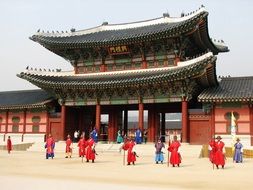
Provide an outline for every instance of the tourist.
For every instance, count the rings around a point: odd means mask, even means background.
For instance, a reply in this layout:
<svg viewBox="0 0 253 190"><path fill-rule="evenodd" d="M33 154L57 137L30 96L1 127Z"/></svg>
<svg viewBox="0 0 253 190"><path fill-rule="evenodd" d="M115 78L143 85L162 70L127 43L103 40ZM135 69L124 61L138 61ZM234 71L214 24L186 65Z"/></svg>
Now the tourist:
<svg viewBox="0 0 253 190"><path fill-rule="evenodd" d="M85 151L86 145L85 136L83 133L80 137L78 144L79 150L79 157L84 157L85 155Z"/></svg>
<svg viewBox="0 0 253 190"><path fill-rule="evenodd" d="M66 154L65 158L71 158L72 154L72 141L70 135L67 135L66 146L66 151L65 149Z"/></svg>
<svg viewBox="0 0 253 190"><path fill-rule="evenodd" d="M209 159L211 163L214 163L214 156L216 151L215 144L215 140L216 139L212 138L209 143L208 149L209 151Z"/></svg>
<svg viewBox="0 0 253 190"><path fill-rule="evenodd" d="M12 144L11 138L12 137L8 136L7 143L7 148L6 146L8 153L9 155L12 149L13 149Z"/></svg>
<svg viewBox="0 0 253 190"><path fill-rule="evenodd" d="M77 130L75 130L74 135L74 141L75 143L78 142L78 137L79 135Z"/></svg>
<svg viewBox="0 0 253 190"><path fill-rule="evenodd" d="M148 135L148 131L149 130L145 129L143 134L144 140L145 145L147 142Z"/></svg>
<svg viewBox="0 0 253 190"><path fill-rule="evenodd" d="M162 151L163 148L165 148L165 146L163 142L161 140L161 138L160 138L155 145L155 150L156 148L155 155L156 155L155 158L156 164L158 164L158 162L162 162L160 163L163 164L164 158L163 154L164 154Z"/></svg>
<svg viewBox="0 0 253 190"><path fill-rule="evenodd" d="M173 139L172 143L169 145L168 150L170 153L171 151L170 160L170 165L171 163L174 168L176 164L179 168L181 161L181 154L179 149L181 145L179 141L177 140L177 136L174 136Z"/></svg>
<svg viewBox="0 0 253 190"><path fill-rule="evenodd" d="M95 127L91 133L91 137L96 144L98 141L98 133L96 128Z"/></svg>
<svg viewBox="0 0 253 190"><path fill-rule="evenodd" d="M93 160L92 161L93 164L95 160L96 151L95 150L95 146L96 144L92 137L92 134L90 134L90 138L87 140L86 145L86 162L89 162L89 160Z"/></svg>
<svg viewBox="0 0 253 190"><path fill-rule="evenodd" d="M135 132L135 140L136 144L141 144L142 142L142 133L140 129L137 129Z"/></svg>
<svg viewBox="0 0 253 190"><path fill-rule="evenodd" d="M49 134L47 139L46 142L45 146L46 150L46 159L50 158L51 156L52 160L54 158L54 154L55 142L51 134Z"/></svg>
<svg viewBox="0 0 253 190"><path fill-rule="evenodd" d="M118 144L122 143L123 142L123 138L121 132L121 130L118 130L117 135L117 140L116 140Z"/></svg>
<svg viewBox="0 0 253 190"><path fill-rule="evenodd" d="M136 152L134 148L135 147L135 143L132 138L130 139L129 139L123 144L122 149L124 149L126 152L126 150L128 151L127 158L127 162L128 164L126 165L130 165L131 163L134 165L135 165L136 157L137 156Z"/></svg>
<svg viewBox="0 0 253 190"><path fill-rule="evenodd" d="M221 139L221 136L217 136L216 138L217 142L215 144L215 148L216 150L214 156L214 164L216 165L217 169L219 169L219 165L221 165L224 170L225 160L225 146L224 142L221 141L222 137Z"/></svg>
<svg viewBox="0 0 253 190"><path fill-rule="evenodd" d="M234 152L233 161L237 163L242 163L243 159L243 146L240 142L240 139L238 138L237 138L236 142L237 141L234 145L235 150Z"/></svg>

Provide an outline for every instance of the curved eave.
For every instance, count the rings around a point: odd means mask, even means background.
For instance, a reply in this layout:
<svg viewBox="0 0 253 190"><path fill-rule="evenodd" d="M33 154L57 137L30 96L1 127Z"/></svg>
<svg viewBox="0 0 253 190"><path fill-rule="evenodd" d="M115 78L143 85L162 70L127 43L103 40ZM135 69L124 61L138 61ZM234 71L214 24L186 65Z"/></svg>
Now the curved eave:
<svg viewBox="0 0 253 190"><path fill-rule="evenodd" d="M229 97L224 98L213 98L205 99L207 98L203 99L199 98L198 99L199 102L208 103L220 103L227 102L225 103L229 102L227 103L232 102L230 103L235 102L246 102L244 103L248 102L252 103L253 101L253 97L244 97L246 98L238 97Z"/></svg>
<svg viewBox="0 0 253 190"><path fill-rule="evenodd" d="M48 49L54 52L54 49L65 48L79 48L100 47L104 47L123 44L128 44L140 42L150 41L159 39L163 39L182 35L194 30L198 22L206 17L209 14L205 11L201 11L195 16L181 22L169 24L162 24L162 27L159 28L160 24L148 26L142 26L147 28L147 32L143 27L120 30L110 31L111 30L98 32L82 35L84 36L75 36L75 35L63 37L45 36L47 35L37 34L33 35L30 39L34 41L39 43ZM119 32L120 33L125 35L120 36ZM103 33L106 36L103 39ZM138 30L137 32L133 30Z"/></svg>
<svg viewBox="0 0 253 190"><path fill-rule="evenodd" d="M195 38L198 42L197 43L201 45L203 48L204 49L208 49L214 53L214 55L216 55L221 52L228 52L229 50L225 43L221 42L216 42L211 39L209 35L208 26L208 21L207 17L203 19L201 23L200 22L198 27L199 27L197 32L195 32ZM197 35L199 36L196 36Z"/></svg>
<svg viewBox="0 0 253 190"><path fill-rule="evenodd" d="M193 78L197 78L203 76L207 70L206 69L215 63L216 57L209 53L207 54L211 55L202 60L192 64L174 68L172 69L168 67L159 69L145 69L137 71L109 72L105 73L80 75L60 76L61 75L52 76L44 74L36 74L27 72L23 72L18 75L18 77L22 78L32 83L41 88L48 89L60 89L64 88L73 89L93 90L98 89L112 89L144 86L156 84L160 83L178 81ZM211 85L216 82L212 79L208 79L208 84L202 84L206 86Z"/></svg>

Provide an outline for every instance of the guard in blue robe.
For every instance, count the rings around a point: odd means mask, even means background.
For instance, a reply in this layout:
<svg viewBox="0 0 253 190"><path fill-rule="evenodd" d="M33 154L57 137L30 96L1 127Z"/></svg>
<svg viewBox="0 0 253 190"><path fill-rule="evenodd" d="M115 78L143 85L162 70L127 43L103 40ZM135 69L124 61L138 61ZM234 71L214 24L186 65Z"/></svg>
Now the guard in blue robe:
<svg viewBox="0 0 253 190"><path fill-rule="evenodd" d="M95 127L91 133L91 137L96 144L98 141L98 134L96 129Z"/></svg>
<svg viewBox="0 0 253 190"><path fill-rule="evenodd" d="M140 129L137 129L135 133L135 140L136 144L141 144L142 142L142 134Z"/></svg>
<svg viewBox="0 0 253 190"><path fill-rule="evenodd" d="M240 142L240 140L241 139L237 138L237 141L234 146L235 149L234 154L233 161L237 163L242 163L243 159L242 154L243 156L243 146Z"/></svg>

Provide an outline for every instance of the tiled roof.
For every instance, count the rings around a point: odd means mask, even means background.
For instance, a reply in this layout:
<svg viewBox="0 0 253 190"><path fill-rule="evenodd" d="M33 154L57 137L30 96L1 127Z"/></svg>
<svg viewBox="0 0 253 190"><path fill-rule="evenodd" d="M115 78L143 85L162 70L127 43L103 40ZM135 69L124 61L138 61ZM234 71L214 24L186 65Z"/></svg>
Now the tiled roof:
<svg viewBox="0 0 253 190"><path fill-rule="evenodd" d="M198 97L199 101L204 102L242 102L240 101L246 102L253 101L253 76L248 76L250 77L228 77L222 78L220 82L219 81L219 86L207 89L202 92Z"/></svg>
<svg viewBox="0 0 253 190"><path fill-rule="evenodd" d="M18 75L21 78L25 79L41 88L54 88L87 89L96 89L121 88L125 88L131 86L139 86L151 84L156 84L162 82L166 82L173 81L182 80L193 77L197 75L202 75L208 66L215 64L216 58L211 52L194 59L183 62L178 62L179 66L173 67L169 67L150 69L131 70L127 71L109 72L105 72L90 74L76 74L62 75L61 72L57 73L32 72L28 71L23 72Z"/></svg>
<svg viewBox="0 0 253 190"><path fill-rule="evenodd" d="M174 18L166 16L156 19L140 22L112 25L106 24L90 29L77 31L73 31L68 33L60 33L58 32L46 33L39 31L31 37L32 40L37 42L49 49L66 48L82 48L110 46L124 44L128 44L132 43L162 39L178 36L189 32L195 30L199 23L207 18L208 12L204 8L200 8L199 10L189 15L177 18ZM225 46L216 46L209 38L208 45L209 45L208 49L213 49L216 53L219 52L228 51L227 47L223 44ZM204 35L209 35L205 33Z"/></svg>
<svg viewBox="0 0 253 190"><path fill-rule="evenodd" d="M0 110L10 109L14 109L33 108L41 108L46 107L46 103L52 101L52 96L47 93L46 91L39 89L37 90L28 90L14 91L10 91L0 92Z"/></svg>

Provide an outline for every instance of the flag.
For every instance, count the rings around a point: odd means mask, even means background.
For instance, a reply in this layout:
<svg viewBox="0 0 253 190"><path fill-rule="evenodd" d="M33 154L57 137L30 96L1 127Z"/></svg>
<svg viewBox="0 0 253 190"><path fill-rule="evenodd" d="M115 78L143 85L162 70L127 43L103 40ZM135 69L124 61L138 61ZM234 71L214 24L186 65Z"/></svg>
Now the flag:
<svg viewBox="0 0 253 190"><path fill-rule="evenodd" d="M236 119L232 111L231 114L231 130L232 144L232 148L236 140Z"/></svg>

